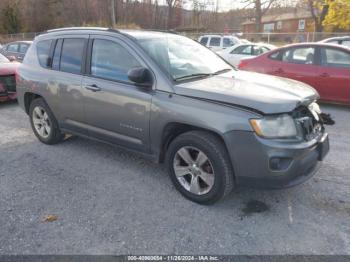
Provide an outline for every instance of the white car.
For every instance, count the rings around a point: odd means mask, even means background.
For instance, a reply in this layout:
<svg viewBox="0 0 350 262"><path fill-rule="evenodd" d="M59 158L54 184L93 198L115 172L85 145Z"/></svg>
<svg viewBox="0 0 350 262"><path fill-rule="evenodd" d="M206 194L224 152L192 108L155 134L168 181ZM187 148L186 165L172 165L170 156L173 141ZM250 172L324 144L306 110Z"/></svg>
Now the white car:
<svg viewBox="0 0 350 262"><path fill-rule="evenodd" d="M256 56L264 53L276 48L276 46L268 44L260 43L255 44L253 43L246 43L244 44L239 44L227 49L216 52L219 55L233 66L237 67L241 59L243 58Z"/></svg>
<svg viewBox="0 0 350 262"><path fill-rule="evenodd" d="M233 46L241 43L240 39L234 36L230 35L204 35L199 37L198 42L205 46L214 51L217 51L232 47Z"/></svg>

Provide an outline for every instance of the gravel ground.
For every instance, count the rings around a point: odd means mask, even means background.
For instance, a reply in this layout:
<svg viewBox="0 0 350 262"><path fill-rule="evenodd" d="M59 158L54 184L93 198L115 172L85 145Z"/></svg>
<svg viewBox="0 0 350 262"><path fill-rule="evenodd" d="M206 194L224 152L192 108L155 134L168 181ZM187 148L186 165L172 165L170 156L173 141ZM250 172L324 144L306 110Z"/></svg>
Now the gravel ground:
<svg viewBox="0 0 350 262"><path fill-rule="evenodd" d="M241 188L236 190L223 201L213 206L201 206L184 199L173 187L163 166L149 162L136 155L99 143L73 137L58 145L48 146L40 143L33 135L26 115L15 103L0 104L0 254L199 254L350 254L350 108L324 105L323 110L332 114L337 122L335 126L328 127L331 141L331 150L318 174L303 185L286 190L264 191ZM42 222L47 215L56 215L58 220L51 222ZM258 201L259 209L251 208L252 201Z"/></svg>

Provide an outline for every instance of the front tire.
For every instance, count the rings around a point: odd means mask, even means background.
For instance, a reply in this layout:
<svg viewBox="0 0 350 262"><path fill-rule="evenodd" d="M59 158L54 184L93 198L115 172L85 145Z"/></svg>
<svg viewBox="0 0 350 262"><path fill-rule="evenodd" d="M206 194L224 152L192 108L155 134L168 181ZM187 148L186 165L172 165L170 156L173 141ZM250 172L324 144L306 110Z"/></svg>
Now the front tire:
<svg viewBox="0 0 350 262"><path fill-rule="evenodd" d="M46 103L43 98L34 99L30 105L29 111L29 115L31 126L33 131L36 136L42 143L50 145L58 143L62 140L64 136L59 129L57 121L50 109Z"/></svg>
<svg viewBox="0 0 350 262"><path fill-rule="evenodd" d="M174 185L181 194L190 200L198 203L207 205L215 203L223 198L232 191L234 183L233 169L226 149L222 141L216 136L210 133L203 131L191 131L180 135L172 141L168 149L166 157L166 162L170 177Z"/></svg>

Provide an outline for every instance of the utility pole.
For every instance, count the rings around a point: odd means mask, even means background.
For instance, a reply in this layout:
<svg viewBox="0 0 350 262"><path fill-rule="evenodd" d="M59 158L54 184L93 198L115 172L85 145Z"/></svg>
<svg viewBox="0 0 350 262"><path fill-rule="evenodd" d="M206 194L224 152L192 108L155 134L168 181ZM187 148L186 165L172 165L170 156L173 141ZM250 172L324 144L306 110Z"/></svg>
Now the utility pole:
<svg viewBox="0 0 350 262"><path fill-rule="evenodd" d="M111 14L112 22L112 26L114 29L116 24L115 9L115 0L111 0Z"/></svg>

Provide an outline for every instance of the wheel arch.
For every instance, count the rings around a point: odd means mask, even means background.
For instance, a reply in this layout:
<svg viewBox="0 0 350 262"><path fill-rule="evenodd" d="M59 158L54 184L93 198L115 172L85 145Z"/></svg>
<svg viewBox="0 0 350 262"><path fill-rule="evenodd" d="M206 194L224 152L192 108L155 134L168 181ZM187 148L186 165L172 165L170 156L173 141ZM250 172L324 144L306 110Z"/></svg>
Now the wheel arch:
<svg viewBox="0 0 350 262"><path fill-rule="evenodd" d="M38 98L43 98L42 96L32 92L26 92L24 95L24 108L26 113L29 114L30 105L32 102L34 100Z"/></svg>
<svg viewBox="0 0 350 262"><path fill-rule="evenodd" d="M223 137L221 134L215 131L201 127L184 123L178 122L171 122L167 124L166 124L163 130L161 138L160 151L159 158L159 162L162 163L164 162L165 156L168 148L170 144L175 138L184 133L191 131L202 131L213 134L215 136L222 142L225 148L227 153L229 154L229 152L227 148L227 146Z"/></svg>

